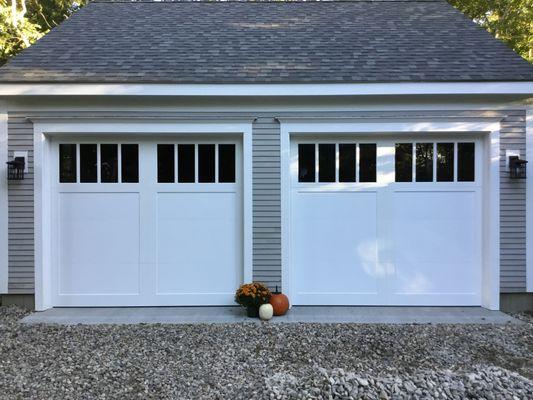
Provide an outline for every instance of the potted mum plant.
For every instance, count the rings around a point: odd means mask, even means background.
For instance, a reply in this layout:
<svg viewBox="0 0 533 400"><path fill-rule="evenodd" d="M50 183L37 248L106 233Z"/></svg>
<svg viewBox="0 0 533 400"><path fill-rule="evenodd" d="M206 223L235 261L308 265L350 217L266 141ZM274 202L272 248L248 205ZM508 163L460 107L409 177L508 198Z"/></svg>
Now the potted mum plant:
<svg viewBox="0 0 533 400"><path fill-rule="evenodd" d="M271 293L265 285L256 282L241 285L237 290L235 296L235 302L246 308L248 317L253 317L257 318L259 315L259 307L263 304L267 304L271 298Z"/></svg>

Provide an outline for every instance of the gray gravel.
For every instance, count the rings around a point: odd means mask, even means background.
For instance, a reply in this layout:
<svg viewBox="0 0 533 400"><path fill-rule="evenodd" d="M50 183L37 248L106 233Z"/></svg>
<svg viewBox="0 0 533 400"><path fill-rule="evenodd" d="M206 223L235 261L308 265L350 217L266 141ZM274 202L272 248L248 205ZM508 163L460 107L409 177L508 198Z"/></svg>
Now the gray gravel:
<svg viewBox="0 0 533 400"><path fill-rule="evenodd" d="M526 318L526 324L498 326L484 325L397 325L285 324L197 325L135 325L77 326L23 325L18 322L25 312L15 307L0 307L0 398L63 399L125 398L224 399L336 399L440 398L533 399L533 321Z"/></svg>

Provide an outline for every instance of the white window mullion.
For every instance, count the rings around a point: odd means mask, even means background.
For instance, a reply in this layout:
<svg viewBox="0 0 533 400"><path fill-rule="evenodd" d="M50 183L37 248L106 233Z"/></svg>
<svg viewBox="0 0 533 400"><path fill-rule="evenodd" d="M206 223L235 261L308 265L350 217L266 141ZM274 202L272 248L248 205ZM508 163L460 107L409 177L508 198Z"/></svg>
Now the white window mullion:
<svg viewBox="0 0 533 400"><path fill-rule="evenodd" d="M318 182L319 182L319 144L317 143L314 144L315 148L315 183Z"/></svg>
<svg viewBox="0 0 533 400"><path fill-rule="evenodd" d="M339 182L340 180L339 176L340 172L340 158L339 147L339 143L335 143L335 182Z"/></svg>
<svg viewBox="0 0 533 400"><path fill-rule="evenodd" d="M194 182L197 183L198 183L199 179L199 159L198 144L194 144L194 148L195 160L194 158L195 164L195 175Z"/></svg>
<svg viewBox="0 0 533 400"><path fill-rule="evenodd" d="M121 144L118 144L117 147L117 153L118 151L117 158L117 181L118 183L122 183L122 159Z"/></svg>
<svg viewBox="0 0 533 400"><path fill-rule="evenodd" d="M174 144L174 183L178 183L179 182L178 177L178 144Z"/></svg>
<svg viewBox="0 0 533 400"><path fill-rule="evenodd" d="M76 146L76 181L77 183L81 183L81 177L80 175L81 171L81 166L80 153L81 155L80 148L80 144L78 143L74 146Z"/></svg>
<svg viewBox="0 0 533 400"><path fill-rule="evenodd" d="M215 183L218 183L219 181L219 161L218 163L219 155L219 144L215 144Z"/></svg>
<svg viewBox="0 0 533 400"><path fill-rule="evenodd" d="M437 151L437 142L433 143L433 165L433 182L437 182L437 160L438 156Z"/></svg>
<svg viewBox="0 0 533 400"><path fill-rule="evenodd" d="M454 162L453 169L454 167L453 177L453 181L456 182L458 181L458 143L456 142L454 142L454 155L453 160L454 158Z"/></svg>
<svg viewBox="0 0 533 400"><path fill-rule="evenodd" d="M414 142L412 148L412 182L416 182L416 148L417 144L418 143Z"/></svg>
<svg viewBox="0 0 533 400"><path fill-rule="evenodd" d="M97 183L101 183L101 144L97 144Z"/></svg>
<svg viewBox="0 0 533 400"><path fill-rule="evenodd" d="M356 143L356 167L355 174L356 172L356 177L355 181L358 182L359 182L359 169L360 161L360 152L359 143Z"/></svg>

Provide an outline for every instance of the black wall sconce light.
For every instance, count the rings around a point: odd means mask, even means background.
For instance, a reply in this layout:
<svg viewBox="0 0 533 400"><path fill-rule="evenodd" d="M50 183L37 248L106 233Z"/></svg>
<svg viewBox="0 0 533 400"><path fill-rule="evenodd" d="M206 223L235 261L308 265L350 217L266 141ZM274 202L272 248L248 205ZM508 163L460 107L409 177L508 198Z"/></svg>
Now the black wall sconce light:
<svg viewBox="0 0 533 400"><path fill-rule="evenodd" d="M510 156L509 159L509 168L510 178L513 179L526 179L527 168L526 167L528 161L520 159L519 156Z"/></svg>
<svg viewBox="0 0 533 400"><path fill-rule="evenodd" d="M25 157L16 157L11 161L7 162L8 168L8 180L23 180L24 178L25 162Z"/></svg>

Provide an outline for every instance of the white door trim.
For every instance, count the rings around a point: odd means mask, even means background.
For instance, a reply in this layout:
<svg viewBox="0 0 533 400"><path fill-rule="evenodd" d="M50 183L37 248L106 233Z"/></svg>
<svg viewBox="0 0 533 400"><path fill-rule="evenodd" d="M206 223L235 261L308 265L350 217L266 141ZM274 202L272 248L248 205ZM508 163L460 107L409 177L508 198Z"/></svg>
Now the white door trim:
<svg viewBox="0 0 533 400"><path fill-rule="evenodd" d="M482 302L483 307L495 310L499 309L500 231L499 215L500 191L499 186L500 174L499 170L500 150L500 118L447 118L397 118L367 119L359 118L337 120L333 118L325 119L287 119L279 118L281 134L280 142L281 150L281 231L282 290L291 298L290 247L291 195L290 153L291 135L345 135L350 134L363 135L413 135L417 133L432 134L453 133L484 134L487 152L484 171L483 208L483 228L484 232L483 243Z"/></svg>
<svg viewBox="0 0 533 400"><path fill-rule="evenodd" d="M101 137L108 135L157 135L174 134L238 135L242 138L243 174L243 269L243 275L244 281L251 281L253 275L252 256L252 119L213 121L192 121L182 122L169 120L147 119L137 120L133 123L125 121L110 121L103 118L99 120L82 120L78 119L60 120L34 121L34 160L35 182L34 190L35 212L35 304L38 311L51 308L53 304L51 256L52 236L51 200L52 196L51 151L50 136L56 136L67 135L71 137L97 135Z"/></svg>
<svg viewBox="0 0 533 400"><path fill-rule="evenodd" d="M4 101L0 101L0 294L4 294L8 292L8 218L9 214L8 207L8 192L7 169L6 163L8 160L8 124L7 103Z"/></svg>
<svg viewBox="0 0 533 400"><path fill-rule="evenodd" d="M533 111L533 107L531 104L526 109L526 160L530 160L527 167L528 177L526 181L526 283L526 292L533 292L533 178Z"/></svg>

